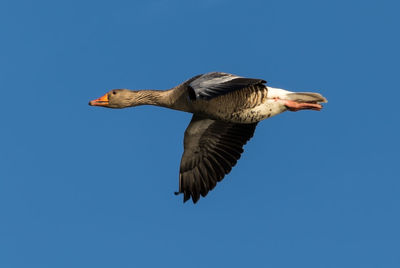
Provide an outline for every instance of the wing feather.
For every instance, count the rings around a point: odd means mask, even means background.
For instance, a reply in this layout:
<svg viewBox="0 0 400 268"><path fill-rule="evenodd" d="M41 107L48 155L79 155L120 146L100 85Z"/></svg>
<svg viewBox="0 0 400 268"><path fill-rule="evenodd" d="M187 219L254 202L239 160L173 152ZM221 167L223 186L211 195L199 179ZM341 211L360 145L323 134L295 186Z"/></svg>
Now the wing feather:
<svg viewBox="0 0 400 268"><path fill-rule="evenodd" d="M253 136L257 123L249 124L238 124L219 121L201 117L202 116L194 115L185 132L184 141L184 152L182 156L180 168L180 174L179 193L184 193L184 202L190 199L195 203L199 200L200 196L206 196L208 192L214 188L218 182L222 180L226 174L228 174L236 163L243 151L243 147L249 139Z"/></svg>
<svg viewBox="0 0 400 268"><path fill-rule="evenodd" d="M266 80L260 79L246 78L231 74L219 72L211 72L199 76L191 81L188 86L189 94L190 98L193 100L203 99L208 100L213 98L219 96L226 94L230 92L243 89L252 86L256 85L265 84Z"/></svg>

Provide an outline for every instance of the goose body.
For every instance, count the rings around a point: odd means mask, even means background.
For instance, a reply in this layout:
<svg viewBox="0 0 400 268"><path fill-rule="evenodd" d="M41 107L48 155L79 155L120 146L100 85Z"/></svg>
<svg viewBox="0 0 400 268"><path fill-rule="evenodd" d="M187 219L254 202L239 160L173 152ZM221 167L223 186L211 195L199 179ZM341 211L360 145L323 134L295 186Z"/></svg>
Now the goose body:
<svg viewBox="0 0 400 268"><path fill-rule="evenodd" d="M244 145L253 135L258 122L288 110L295 111L306 109L319 110L323 108L321 104L328 101L318 93L302 92L298 93L266 86L266 81L260 79L246 78L231 74L218 72L212 72L196 76L169 90L138 90L118 89L112 90L102 97L90 102L89 105L113 108L123 108L141 105L154 105L192 113L193 117L185 132L184 141L184 150L181 161L179 179L179 193L183 193L185 202L191 198L195 204L201 196L206 196L208 192L214 188L230 171L240 157Z"/></svg>
<svg viewBox="0 0 400 268"><path fill-rule="evenodd" d="M273 93L279 92L278 89L267 87L263 85L257 85L238 91L231 92L221 96L208 100L201 100L193 101L192 113L197 114L202 114L207 117L219 120L235 123L243 123L241 124L255 123L283 112L288 108L272 96L277 96Z"/></svg>

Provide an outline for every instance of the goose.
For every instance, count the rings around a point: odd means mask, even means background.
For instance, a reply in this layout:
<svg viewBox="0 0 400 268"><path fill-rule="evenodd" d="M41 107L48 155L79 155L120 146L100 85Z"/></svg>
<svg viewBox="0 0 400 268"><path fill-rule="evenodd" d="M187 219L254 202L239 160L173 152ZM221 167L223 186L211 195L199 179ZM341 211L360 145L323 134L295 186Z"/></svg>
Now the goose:
<svg viewBox="0 0 400 268"><path fill-rule="evenodd" d="M184 134L184 149L180 164L179 179L179 190L175 194L183 194L183 203L191 198L194 204L199 200L200 196L204 197L228 174L239 159L243 151L243 147L252 137L259 121L266 119L286 111L313 110L319 111L328 100L318 93L304 92L293 92L282 89L266 86L266 81L262 79L247 78L232 74L220 72L211 72L195 76L175 87L168 90L141 90L113 89L100 98L90 101L88 105L112 108L123 108L144 105L155 105L194 114Z"/></svg>

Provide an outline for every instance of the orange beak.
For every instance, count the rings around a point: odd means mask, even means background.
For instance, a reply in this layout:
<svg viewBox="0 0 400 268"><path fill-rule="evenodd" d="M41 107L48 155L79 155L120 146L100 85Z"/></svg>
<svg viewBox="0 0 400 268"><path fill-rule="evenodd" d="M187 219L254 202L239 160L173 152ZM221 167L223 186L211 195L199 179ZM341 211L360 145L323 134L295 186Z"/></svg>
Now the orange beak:
<svg viewBox="0 0 400 268"><path fill-rule="evenodd" d="M94 106L107 106L109 105L108 94L105 94L105 95L97 99L93 100L89 102L89 105Z"/></svg>

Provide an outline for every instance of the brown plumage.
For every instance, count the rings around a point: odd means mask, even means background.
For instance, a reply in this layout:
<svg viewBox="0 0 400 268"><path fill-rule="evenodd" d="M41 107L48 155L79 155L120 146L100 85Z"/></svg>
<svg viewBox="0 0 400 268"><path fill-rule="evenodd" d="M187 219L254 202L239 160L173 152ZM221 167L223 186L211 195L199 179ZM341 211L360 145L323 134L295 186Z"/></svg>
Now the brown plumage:
<svg viewBox="0 0 400 268"><path fill-rule="evenodd" d="M142 90L138 91L123 89L112 90L101 98L91 101L89 105L113 108L122 108L143 105L154 105L192 113L193 117L185 132L184 141L184 152L181 159L179 179L179 190L176 194L183 193L184 197L184 202L190 199L195 203L199 200L201 194L204 198L211 189L228 174L239 158L247 141L253 136L257 123L262 120L287 110L295 111L303 109L319 110L323 107L319 104L327 100L318 93L297 93L265 86L265 80L245 78L230 74L214 72L196 76L169 90Z"/></svg>

